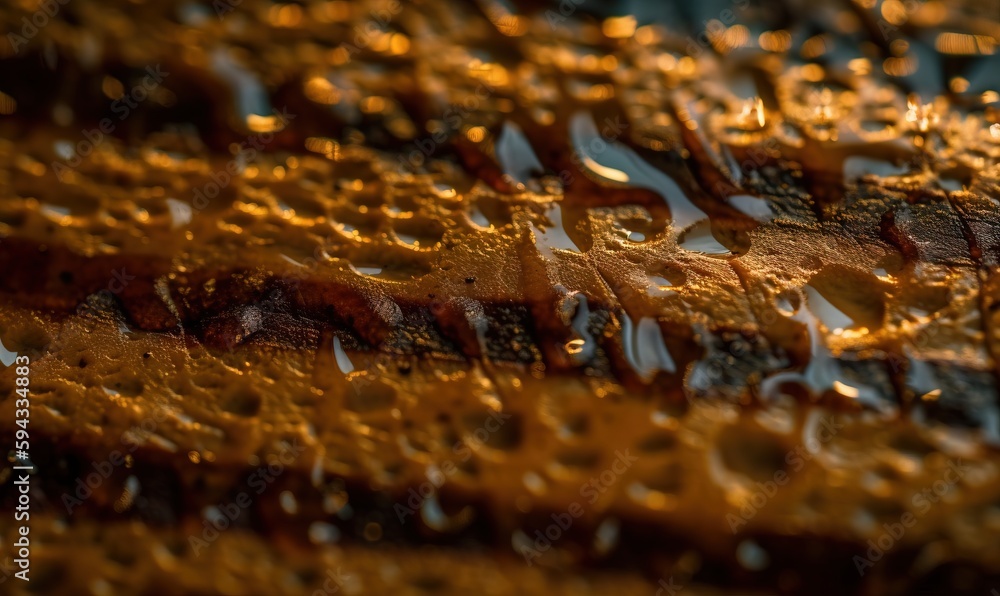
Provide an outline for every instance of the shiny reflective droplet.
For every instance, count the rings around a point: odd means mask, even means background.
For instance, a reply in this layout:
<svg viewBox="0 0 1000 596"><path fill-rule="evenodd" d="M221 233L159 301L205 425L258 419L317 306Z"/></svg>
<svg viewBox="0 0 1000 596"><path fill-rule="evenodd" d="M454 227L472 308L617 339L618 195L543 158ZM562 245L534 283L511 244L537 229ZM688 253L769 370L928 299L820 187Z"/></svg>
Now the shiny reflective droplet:
<svg viewBox="0 0 1000 596"><path fill-rule="evenodd" d="M554 203L546 212L546 217L552 224L539 227L532 223L532 230L535 236L535 244L543 255L550 257L554 256L554 250L563 250L577 253L581 252L579 248L566 232L563 224L562 209L559 204Z"/></svg>
<svg viewBox="0 0 1000 596"><path fill-rule="evenodd" d="M736 195L728 198L728 202L739 211L759 221L770 221L775 215L765 200L749 195Z"/></svg>
<svg viewBox="0 0 1000 596"><path fill-rule="evenodd" d="M693 204L677 183L670 177L651 166L632 150L616 141L602 137L590 114L581 111L574 114L570 121L570 135L572 144L584 163L592 172L613 182L627 183L632 186L649 189L660 194L670 207L673 229L678 232L707 217L705 213Z"/></svg>
<svg viewBox="0 0 1000 596"><path fill-rule="evenodd" d="M708 219L700 222L684 232L681 236L679 242L680 247L692 252L696 252L709 255L728 255L732 254L729 248L719 242L712 232L711 225Z"/></svg>
<svg viewBox="0 0 1000 596"><path fill-rule="evenodd" d="M676 366L666 347L659 325L656 320L650 317L642 317L635 327L630 316L624 313L622 323L622 342L624 347L626 359L643 380L649 381L657 371L676 372Z"/></svg>
<svg viewBox="0 0 1000 596"><path fill-rule="evenodd" d="M518 183L525 184L536 174L544 171L543 167L536 156L531 146L520 127L514 123L509 121L504 124L495 149L498 160L504 172Z"/></svg>
<svg viewBox="0 0 1000 596"><path fill-rule="evenodd" d="M334 336L333 341L333 345L335 360L340 371L344 374L351 373L354 369L353 364L344 350L341 345L339 337Z"/></svg>

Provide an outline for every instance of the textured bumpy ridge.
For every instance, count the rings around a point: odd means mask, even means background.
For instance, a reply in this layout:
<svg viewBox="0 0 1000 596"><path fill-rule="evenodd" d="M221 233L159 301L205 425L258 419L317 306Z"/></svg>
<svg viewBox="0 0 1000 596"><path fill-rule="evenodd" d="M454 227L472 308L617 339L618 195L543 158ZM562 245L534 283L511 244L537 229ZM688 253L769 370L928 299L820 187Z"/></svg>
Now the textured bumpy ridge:
<svg viewBox="0 0 1000 596"><path fill-rule="evenodd" d="M4 351L30 356L38 583L58 593L322 593L329 569L345 569L336 585L348 593L399 591L570 593L653 593L682 585L685 593L986 593L1000 582L1000 413L995 356L1000 348L1000 130L990 41L1000 35L1000 10L932 2L837 3L633 8L673 29L608 15L582 1L555 5L450 2L130 3L72 1L35 34L0 40L0 335ZM0 440L14 444L14 367L0 371ZM0 21L17 31L30 6L0 7ZM4 471L1 499L14 503L13 475Z"/></svg>

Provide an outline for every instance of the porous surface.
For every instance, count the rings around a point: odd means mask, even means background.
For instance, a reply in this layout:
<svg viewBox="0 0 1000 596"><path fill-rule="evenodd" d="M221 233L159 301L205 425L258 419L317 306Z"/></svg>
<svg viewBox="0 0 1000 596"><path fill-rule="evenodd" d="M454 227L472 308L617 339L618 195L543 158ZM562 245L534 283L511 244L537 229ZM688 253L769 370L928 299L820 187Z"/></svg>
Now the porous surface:
<svg viewBox="0 0 1000 596"><path fill-rule="evenodd" d="M999 16L940 2L751 7L706 37L677 28L677 7L647 8L638 25L602 8L450 2L276 4L246 0L230 13L154 0L139 4L75 0L25 45L0 50L0 338L5 352L30 356L34 588L55 593L315 593L331 569L344 567L344 592L651 593L673 584L690 593L986 593L1000 582L1000 412L997 401L1000 138L990 54ZM0 440L14 444L15 369L0 369ZM119 121L120 95L132 93L157 64L167 74ZM205 533L244 492L251 502L210 541ZM914 519L877 559L867 553L902 519ZM17 27L34 6L0 8L0 22ZM6 471L0 501L12 509L16 491ZM86 150L103 117L115 127ZM6 512L0 520L6 544L15 530ZM726 8L706 5L701 23Z"/></svg>

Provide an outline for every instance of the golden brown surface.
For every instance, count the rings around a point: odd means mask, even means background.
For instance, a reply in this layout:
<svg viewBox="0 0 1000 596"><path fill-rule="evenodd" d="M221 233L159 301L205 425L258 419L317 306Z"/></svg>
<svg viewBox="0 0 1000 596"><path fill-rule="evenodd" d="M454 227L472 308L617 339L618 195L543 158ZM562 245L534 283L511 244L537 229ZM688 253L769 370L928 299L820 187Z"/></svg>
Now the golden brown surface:
<svg viewBox="0 0 1000 596"><path fill-rule="evenodd" d="M1000 582L1000 412L997 401L1000 144L990 51L1000 14L940 2L753 6L707 43L582 6L560 22L540 7L447 2L286 4L245 1L229 14L157 1L115 5L79 0L24 45L0 52L0 160L0 338L6 350L31 357L32 422L37 578L57 593L312 593L331 564L351 570L345 593L430 592L656 593L670 577L688 593L985 593ZM203 546L196 538L290 446L302 446L219 539ZM115 98L136 88L154 64L169 73L119 123ZM907 515L915 520L878 561L859 569L857 559ZM536 536L575 507L581 512L550 548L531 556ZM84 499L77 482L127 450L128 457ZM116 125L77 165L72 155L106 116ZM13 443L14 397L0 401L0 439ZM0 8L0 22L17 23L33 6ZM0 370L0 396L14 396L14 370ZM381 33L356 37L387 14ZM11 474L0 497L14 503Z"/></svg>

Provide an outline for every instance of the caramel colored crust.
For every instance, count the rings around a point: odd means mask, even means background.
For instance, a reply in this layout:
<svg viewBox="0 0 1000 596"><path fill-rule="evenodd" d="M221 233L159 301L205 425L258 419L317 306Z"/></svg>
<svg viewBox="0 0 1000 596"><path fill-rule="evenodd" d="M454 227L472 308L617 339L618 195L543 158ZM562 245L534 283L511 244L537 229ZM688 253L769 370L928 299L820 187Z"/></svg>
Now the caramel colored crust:
<svg viewBox="0 0 1000 596"><path fill-rule="evenodd" d="M683 585L683 594L983 594L1000 585L1000 416L996 355L1000 349L1000 123L976 70L991 65L955 52L1000 36L998 21L973 6L842 3L745 9L740 23L704 42L582 5L563 15L537 3L313 2L301 5L245 0L231 13L159 0L136 3L73 0L23 47L0 41L0 354L30 357L33 591L73 594L316 594L336 568L343 593L648 594ZM15 442L16 372L0 368L0 445ZM0 530L5 546L14 540L15 471L0 471ZM910 76L919 49L919 72L949 73L947 89ZM117 102L158 76L121 120ZM698 23L716 17L707 3L680 11ZM24 8L2 7L0 22L18 29ZM670 5L649 5L661 21L680 22ZM28 589L5 572L2 591ZM114 128L87 148L105 117Z"/></svg>
<svg viewBox="0 0 1000 596"><path fill-rule="evenodd" d="M124 320L96 309L59 322L24 311L4 310L4 337L32 349L33 429L45 442L34 458L50 464L34 478L47 516L68 517L72 536L81 520L99 520L116 528L128 519L140 521L168 545L204 530L201 512L235 502L242 491L254 496L247 515L231 531L258 533L274 544L257 546L278 559L294 552L338 550L316 539L317 528L334 525L342 546L373 543L370 525L379 527L375 543L405 548L426 542L453 549L471 543L517 565L516 540L545 528L574 502L586 510L540 563L553 570L599 562L625 577L654 573L690 584L767 589L785 581L787 591L804 589L820 575L833 593L886 586L927 586L950 581L951 566L901 582L892 570L911 564L926 540L949 539L962 569L991 569L1000 555L992 538L991 509L1000 492L995 453L952 431L899 422L889 425L870 413L826 413L786 401L754 413L710 399L674 404L628 394L580 403L587 386L575 377L521 375L517 369L417 358L367 362L371 354L346 351L361 370L346 377L339 372L332 350L293 350L252 342L224 352L154 332L124 331ZM851 556L864 552L867 526L897 522L917 494L948 475L950 462L969 467L950 498L934 505L863 584L852 571ZM117 455L132 457L78 505L67 496L80 496L78 483ZM621 452L637 459L604 493L581 490L590 479L613 467ZM776 468L792 480L750 516L740 506L773 477ZM302 451L260 495L252 478L263 465L278 463L291 444ZM749 539L762 547L771 561L765 571L749 572L736 559L739 545ZM446 485L399 518L397 509L449 468ZM144 591L156 585L154 574L121 585ZM476 433L493 418L503 422L482 444ZM611 548L594 539L614 527ZM801 448L819 442L823 449L814 457ZM733 534L730 513L745 521ZM2 413L13 418L13 401L2 405ZM197 575L202 563L192 563L185 573ZM294 494L294 509L282 502Z"/></svg>

